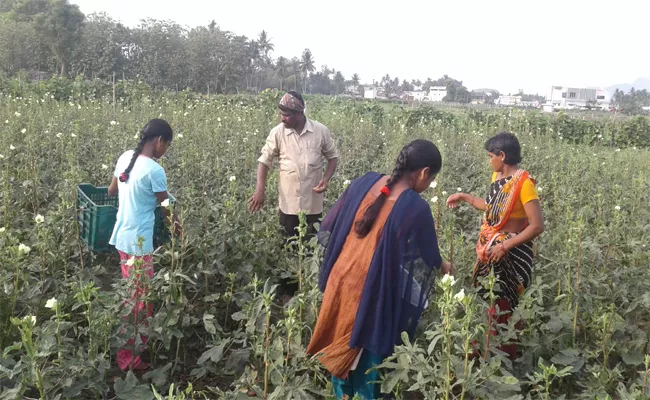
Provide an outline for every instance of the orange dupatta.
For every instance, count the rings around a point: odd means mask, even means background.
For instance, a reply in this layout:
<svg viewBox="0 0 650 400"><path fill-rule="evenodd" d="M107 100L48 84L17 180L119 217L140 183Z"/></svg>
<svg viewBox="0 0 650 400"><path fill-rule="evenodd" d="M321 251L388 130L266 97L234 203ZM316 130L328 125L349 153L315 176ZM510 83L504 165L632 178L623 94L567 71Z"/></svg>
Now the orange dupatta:
<svg viewBox="0 0 650 400"><path fill-rule="evenodd" d="M487 262L487 252L491 245L500 235L500 231L506 224L512 212L521 192L524 183L530 176L528 172L520 169L506 182L502 184L503 178L499 179L492 183L486 202L488 207L484 214L481 229L476 247L476 252L479 259L483 262Z"/></svg>

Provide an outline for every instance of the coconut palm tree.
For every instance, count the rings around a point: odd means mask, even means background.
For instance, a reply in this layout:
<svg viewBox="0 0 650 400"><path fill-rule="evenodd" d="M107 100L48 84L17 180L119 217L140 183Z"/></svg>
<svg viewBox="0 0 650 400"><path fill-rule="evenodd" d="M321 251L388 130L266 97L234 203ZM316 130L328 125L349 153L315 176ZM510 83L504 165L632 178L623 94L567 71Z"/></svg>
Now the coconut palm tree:
<svg viewBox="0 0 650 400"><path fill-rule="evenodd" d="M291 71L291 66L288 60L284 57L280 56L276 61L275 70L278 77L280 81L280 90L283 91L283 84L284 80L290 75Z"/></svg>
<svg viewBox="0 0 650 400"><path fill-rule="evenodd" d="M260 51L258 43L254 40L251 40L246 43L246 54L247 60L249 64L248 68L251 76L247 80L247 88L249 89L253 87L256 69L258 68L258 61L260 58Z"/></svg>
<svg viewBox="0 0 650 400"><path fill-rule="evenodd" d="M290 67L291 73L292 78L293 76L294 83L293 88L294 90L298 90L299 86L298 85L298 78L302 75L301 71L302 65L300 60L296 57L292 58Z"/></svg>
<svg viewBox="0 0 650 400"><path fill-rule="evenodd" d="M335 94L337 95L343 93L345 88L345 78L341 72L337 71L334 75L333 83L334 83L335 90Z"/></svg>
<svg viewBox="0 0 650 400"><path fill-rule="evenodd" d="M362 95L363 93L363 88L361 87L359 74L355 73L354 73L352 77L350 82L354 88L354 92L355 96L358 95Z"/></svg>
<svg viewBox="0 0 650 400"><path fill-rule="evenodd" d="M360 84L360 78L358 74L356 73L354 73L351 79L351 83L356 87L358 87Z"/></svg>
<svg viewBox="0 0 650 400"><path fill-rule="evenodd" d="M267 32L263 31L259 35L257 42L258 47L261 54L267 62L269 58L269 53L273 51L275 47L271 40L268 36Z"/></svg>
<svg viewBox="0 0 650 400"><path fill-rule="evenodd" d="M300 70L303 78L303 93L305 93L307 89L307 80L309 73L312 73L315 69L315 65L312 53L309 49L305 49L303 53L300 66Z"/></svg>

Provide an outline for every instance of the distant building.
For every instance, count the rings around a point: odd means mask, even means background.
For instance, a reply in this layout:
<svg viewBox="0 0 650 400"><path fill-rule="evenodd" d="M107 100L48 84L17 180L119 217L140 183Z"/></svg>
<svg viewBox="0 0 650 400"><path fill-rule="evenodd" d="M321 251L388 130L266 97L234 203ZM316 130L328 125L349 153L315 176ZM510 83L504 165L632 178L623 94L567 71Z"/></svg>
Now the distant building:
<svg viewBox="0 0 650 400"><path fill-rule="evenodd" d="M499 96L495 102L495 104L505 106L517 106L522 105L522 97L520 96L509 96L511 95L506 96L502 95L503 96Z"/></svg>
<svg viewBox="0 0 650 400"><path fill-rule="evenodd" d="M542 107L543 112L550 113L552 113L554 110L554 108L552 104L550 103L545 103Z"/></svg>
<svg viewBox="0 0 650 400"><path fill-rule="evenodd" d="M478 89L471 92L471 104L485 104L491 102L495 97L498 92L490 89Z"/></svg>
<svg viewBox="0 0 650 400"><path fill-rule="evenodd" d="M589 107L595 107L603 109L608 109L611 98L610 94L605 90L593 88L578 88L558 86L552 86L547 96L547 104L552 105L554 109L585 109Z"/></svg>
<svg viewBox="0 0 650 400"><path fill-rule="evenodd" d="M441 102L447 95L447 88L444 86L432 86L429 90L427 97L426 95L426 100L432 102Z"/></svg>
<svg viewBox="0 0 650 400"><path fill-rule="evenodd" d="M383 87L373 86L365 86L364 89L364 99L384 99L385 97L385 90Z"/></svg>
<svg viewBox="0 0 650 400"><path fill-rule="evenodd" d="M404 92L403 99L411 101L424 102L441 102L446 97L447 93L446 87L442 86L433 86L428 91L420 90L408 91Z"/></svg>
<svg viewBox="0 0 650 400"><path fill-rule="evenodd" d="M405 94L407 100L412 101L416 101L421 102L426 100L426 92L422 91L406 91Z"/></svg>
<svg viewBox="0 0 650 400"><path fill-rule="evenodd" d="M539 108L541 107L541 105L539 101L522 101L521 104L522 107Z"/></svg>
<svg viewBox="0 0 650 400"><path fill-rule="evenodd" d="M364 87L364 99L374 99L378 97L378 88L376 87Z"/></svg>

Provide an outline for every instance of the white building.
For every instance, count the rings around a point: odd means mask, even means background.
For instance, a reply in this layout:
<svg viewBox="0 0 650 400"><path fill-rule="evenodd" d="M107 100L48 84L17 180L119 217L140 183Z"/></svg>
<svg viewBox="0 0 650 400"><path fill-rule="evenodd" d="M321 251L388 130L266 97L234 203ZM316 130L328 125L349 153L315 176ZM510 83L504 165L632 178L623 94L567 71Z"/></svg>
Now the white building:
<svg viewBox="0 0 650 400"><path fill-rule="evenodd" d="M552 113L554 110L554 108L552 104L550 103L545 103L542 107L543 112L550 113Z"/></svg>
<svg viewBox="0 0 650 400"><path fill-rule="evenodd" d="M371 86L367 86L365 87L364 88L364 99L375 99L379 97L379 87Z"/></svg>
<svg viewBox="0 0 650 400"><path fill-rule="evenodd" d="M592 88L577 88L558 86L552 86L546 97L548 104L552 105L554 109L583 109L589 106L595 106L604 109L608 109L611 98L609 93L604 90Z"/></svg>
<svg viewBox="0 0 650 400"><path fill-rule="evenodd" d="M495 104L499 105L508 106L515 106L522 105L522 98L523 97L519 96L501 95L503 96L499 96L495 102Z"/></svg>
<svg viewBox="0 0 650 400"><path fill-rule="evenodd" d="M445 86L432 86L429 90L427 97L426 95L426 100L432 102L441 102L447 95L447 90Z"/></svg>
<svg viewBox="0 0 650 400"><path fill-rule="evenodd" d="M426 92L422 91L406 91L405 94L408 100L421 102L426 100Z"/></svg>
<svg viewBox="0 0 650 400"><path fill-rule="evenodd" d="M538 101L522 101L521 104L522 107L536 108L540 108L541 106L540 102Z"/></svg>

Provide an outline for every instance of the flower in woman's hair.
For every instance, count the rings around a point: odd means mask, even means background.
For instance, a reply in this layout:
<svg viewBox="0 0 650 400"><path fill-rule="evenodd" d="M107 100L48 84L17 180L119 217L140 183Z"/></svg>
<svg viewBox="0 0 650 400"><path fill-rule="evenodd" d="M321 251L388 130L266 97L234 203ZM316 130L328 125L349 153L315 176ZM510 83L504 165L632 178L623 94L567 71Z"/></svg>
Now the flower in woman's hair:
<svg viewBox="0 0 650 400"><path fill-rule="evenodd" d="M168 198L164 200L161 204L162 207L167 208L170 206L170 202L169 198Z"/></svg>

